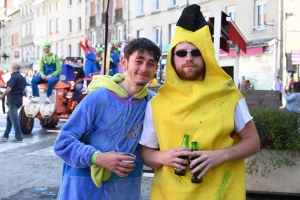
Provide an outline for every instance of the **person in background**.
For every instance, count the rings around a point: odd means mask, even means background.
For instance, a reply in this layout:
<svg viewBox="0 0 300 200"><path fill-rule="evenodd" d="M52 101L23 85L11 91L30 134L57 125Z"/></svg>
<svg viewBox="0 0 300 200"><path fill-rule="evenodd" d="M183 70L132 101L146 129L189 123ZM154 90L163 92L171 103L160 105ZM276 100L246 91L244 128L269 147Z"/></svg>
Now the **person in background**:
<svg viewBox="0 0 300 200"><path fill-rule="evenodd" d="M240 84L240 89L243 90L247 89L247 83L245 79L245 76L242 76L242 80Z"/></svg>
<svg viewBox="0 0 300 200"><path fill-rule="evenodd" d="M82 68L83 66L83 58L78 58L77 61L77 65L81 66Z"/></svg>
<svg viewBox="0 0 300 200"><path fill-rule="evenodd" d="M5 90L6 86L6 82L4 80L2 76L3 72L2 68L0 68L0 95L2 95ZM5 97L1 100L2 102L2 113L4 114L6 113L5 106Z"/></svg>
<svg viewBox="0 0 300 200"><path fill-rule="evenodd" d="M85 58L86 58L84 66L84 72L86 77L89 77L91 73L98 72L96 65L96 55L95 50L92 46L90 39L86 38L84 39L82 39L79 43L85 54Z"/></svg>
<svg viewBox="0 0 300 200"><path fill-rule="evenodd" d="M64 162L61 182L59 192L57 199L62 200L72 199L73 200L92 199L103 200L136 200L141 199L141 182L143 166L140 156L141 146L137 144L140 138L143 126L145 108L147 103L155 93L147 89L146 85L153 76L158 67L158 62L161 55L161 51L159 47L149 39L143 38L139 38L131 41L125 49L125 55L121 61L127 70L126 76L122 74L117 74L113 77L100 75L95 75L88 89L89 93L76 108L68 120L62 128L54 144L54 151ZM104 179L95 177L94 168L101 169L103 173L109 176ZM123 155L121 152L127 152L135 154L136 158ZM123 162L123 160L130 161L132 162Z"/></svg>
<svg viewBox="0 0 300 200"><path fill-rule="evenodd" d="M280 92L279 95L280 101L282 101L282 95L281 91L283 88L283 84L280 78L280 76L277 76L274 87L275 91L279 91Z"/></svg>
<svg viewBox="0 0 300 200"><path fill-rule="evenodd" d="M25 94L26 97L30 97L28 96L29 94L29 92L32 85L31 83L33 76L33 71L32 69L28 69L26 72L24 77L26 81Z"/></svg>
<svg viewBox="0 0 300 200"><path fill-rule="evenodd" d="M274 87L275 91L281 91L283 88L283 84L280 78L280 76L277 76Z"/></svg>
<svg viewBox="0 0 300 200"><path fill-rule="evenodd" d="M285 107L288 110L292 112L294 112L300 114L300 83L298 82L293 82L291 88L291 93L284 89L281 90L283 96L287 103Z"/></svg>
<svg viewBox="0 0 300 200"><path fill-rule="evenodd" d="M67 64L71 61L68 59L64 59L63 62L63 64Z"/></svg>
<svg viewBox="0 0 300 200"><path fill-rule="evenodd" d="M21 107L22 103L23 95L26 84L25 78L20 74L20 65L17 63L12 63L10 67L11 73L11 77L9 81L7 83L7 87L6 89L0 97L1 101L6 95L7 97L7 104L9 109L7 115L7 119L6 128L4 134L1 138L4 141L8 141L10 131L11 131L12 126L14 126L15 136L15 140L14 138L13 142L22 142L23 140L22 132L18 115L18 109Z"/></svg>
<svg viewBox="0 0 300 200"><path fill-rule="evenodd" d="M246 187L244 158L251 156L259 150L260 142L256 129L248 110L245 100L230 76L221 68L215 58L214 49L209 28L205 19L200 10L200 6L195 4L184 8L176 26L175 34L168 51L165 83L161 86L157 95L151 99L147 105L140 144L142 144L142 158L146 166L156 169L152 182L150 199L158 200L221 199L246 199ZM198 142L199 151L192 151L188 148L181 147L182 141L185 134L189 134L190 142ZM203 178L203 182L199 184L191 183L191 176L199 171L198 179ZM174 168L187 171L186 176L177 176L174 172ZM180 156L198 157L191 163Z"/></svg>
<svg viewBox="0 0 300 200"><path fill-rule="evenodd" d="M292 84L296 81L294 80L294 76L292 73L290 76L290 81L288 83L288 87L287 85L286 89L290 94L292 90Z"/></svg>
<svg viewBox="0 0 300 200"><path fill-rule="evenodd" d="M51 44L48 42L44 42L41 47L43 49L44 53L44 54L40 61L40 66L39 75L33 77L31 82L32 86L32 93L33 97L31 97L31 102L36 103L38 103L40 99L39 96L38 85L42 83L48 83L47 90L47 96L45 100L45 104L50 104L50 99L49 97L51 96L54 85L59 81L59 76L62 70L62 68L59 57L58 56L51 52L50 47L51 49Z"/></svg>
<svg viewBox="0 0 300 200"><path fill-rule="evenodd" d="M112 44L110 55L110 60L109 75L113 76L114 75L120 72L118 70L118 66L120 59L120 53L118 48L119 46L118 40L112 40L111 44Z"/></svg>
<svg viewBox="0 0 300 200"><path fill-rule="evenodd" d="M156 73L155 73L151 81L150 82L150 86L156 86L158 83L156 77L157 77Z"/></svg>
<svg viewBox="0 0 300 200"><path fill-rule="evenodd" d="M248 80L246 80L246 89L249 90L253 90L254 88L253 84Z"/></svg>
<svg viewBox="0 0 300 200"><path fill-rule="evenodd" d="M98 49L97 47L96 54L97 55L96 62L96 66L98 71L100 72L101 70L102 58L103 56L102 55L104 51L103 48L99 47Z"/></svg>
<svg viewBox="0 0 300 200"><path fill-rule="evenodd" d="M78 68L79 67L75 67L74 70L75 77L74 84L74 106L75 108L78 104L80 100L81 95L81 91L83 87L83 80L85 76L84 71L82 67ZM75 58L71 58L71 64L75 64L78 65L77 62L78 60Z"/></svg>

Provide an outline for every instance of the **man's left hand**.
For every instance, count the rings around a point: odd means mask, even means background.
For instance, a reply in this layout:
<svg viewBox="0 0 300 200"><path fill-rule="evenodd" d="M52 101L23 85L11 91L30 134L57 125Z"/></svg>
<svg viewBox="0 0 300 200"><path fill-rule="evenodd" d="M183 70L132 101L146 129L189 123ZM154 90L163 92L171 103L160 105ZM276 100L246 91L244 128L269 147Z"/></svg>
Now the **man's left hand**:
<svg viewBox="0 0 300 200"><path fill-rule="evenodd" d="M46 80L48 80L53 76L51 74L46 76Z"/></svg>

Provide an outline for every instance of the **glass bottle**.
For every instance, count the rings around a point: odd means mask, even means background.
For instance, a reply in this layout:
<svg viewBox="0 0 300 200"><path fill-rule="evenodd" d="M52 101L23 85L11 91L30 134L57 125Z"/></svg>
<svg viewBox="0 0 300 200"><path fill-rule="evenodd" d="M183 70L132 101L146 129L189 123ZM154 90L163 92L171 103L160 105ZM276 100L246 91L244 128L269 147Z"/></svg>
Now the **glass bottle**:
<svg viewBox="0 0 300 200"><path fill-rule="evenodd" d="M194 183L202 183L203 179L202 181L202 177L201 179L198 179L198 177L202 171L203 170L200 170L195 173L193 175L191 172L190 176L191 174L191 182ZM198 151L197 142L191 142L192 146L191 150L194 151ZM199 157L200 156L194 156L190 159L190 163ZM203 162L201 162L199 163L192 168L191 167L191 171L201 164Z"/></svg>
<svg viewBox="0 0 300 200"><path fill-rule="evenodd" d="M187 147L188 149L189 135L185 134L183 140L183 141L181 146L183 147ZM174 173L179 176L184 176L186 174L186 170L182 170L177 168L176 167ZM179 156L179 158L183 159L188 160L188 156ZM182 166L186 166L188 165L184 165Z"/></svg>

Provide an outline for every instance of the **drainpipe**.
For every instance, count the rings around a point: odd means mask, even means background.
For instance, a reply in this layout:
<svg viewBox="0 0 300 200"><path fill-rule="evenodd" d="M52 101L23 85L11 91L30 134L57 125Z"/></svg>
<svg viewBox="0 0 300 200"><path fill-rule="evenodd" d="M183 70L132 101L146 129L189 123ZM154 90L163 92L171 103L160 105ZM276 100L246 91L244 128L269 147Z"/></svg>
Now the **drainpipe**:
<svg viewBox="0 0 300 200"><path fill-rule="evenodd" d="M46 40L48 43L48 9L46 4L44 3L49 0L45 0L47 1L43 1L43 4L46 8ZM43 8L44 10L44 7Z"/></svg>
<svg viewBox="0 0 300 200"><path fill-rule="evenodd" d="M127 13L126 28L126 36L125 40L127 40L129 36L129 0L126 0L127 9Z"/></svg>
<svg viewBox="0 0 300 200"><path fill-rule="evenodd" d="M282 32L282 39L281 37L282 45L282 76L283 86L286 86L287 82L286 63L286 4L285 0L282 0Z"/></svg>
<svg viewBox="0 0 300 200"><path fill-rule="evenodd" d="M83 5L84 9L83 7L84 11L83 22L83 27L84 31L83 29L84 33L84 38L86 35L86 0L84 0L84 7Z"/></svg>

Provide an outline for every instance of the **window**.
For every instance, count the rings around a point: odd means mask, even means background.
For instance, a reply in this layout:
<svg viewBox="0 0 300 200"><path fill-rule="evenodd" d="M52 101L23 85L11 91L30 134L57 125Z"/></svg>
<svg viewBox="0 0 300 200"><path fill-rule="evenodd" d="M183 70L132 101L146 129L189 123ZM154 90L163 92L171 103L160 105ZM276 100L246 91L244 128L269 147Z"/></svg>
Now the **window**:
<svg viewBox="0 0 300 200"><path fill-rule="evenodd" d="M81 47L79 43L78 46L78 57L81 57Z"/></svg>
<svg viewBox="0 0 300 200"><path fill-rule="evenodd" d="M41 56L40 51L40 47L36 47L36 52L37 54L36 59L39 60L40 58L40 54Z"/></svg>
<svg viewBox="0 0 300 200"><path fill-rule="evenodd" d="M177 5L177 0L169 0L169 7L173 7Z"/></svg>
<svg viewBox="0 0 300 200"><path fill-rule="evenodd" d="M72 0L69 0L69 6L73 5L72 4Z"/></svg>
<svg viewBox="0 0 300 200"><path fill-rule="evenodd" d="M160 41L159 42L160 36L160 28L158 27L154 27L152 33L153 31L152 36L152 41L158 45L159 45Z"/></svg>
<svg viewBox="0 0 300 200"><path fill-rule="evenodd" d="M36 29L35 34L36 32L36 37L40 37L41 35L41 33L40 24L36 24Z"/></svg>
<svg viewBox="0 0 300 200"><path fill-rule="evenodd" d="M46 36L46 22L43 22L42 25L42 29L41 36Z"/></svg>
<svg viewBox="0 0 300 200"><path fill-rule="evenodd" d="M160 0L152 0L152 11L154 12L160 10Z"/></svg>
<svg viewBox="0 0 300 200"><path fill-rule="evenodd" d="M60 30L60 19L58 17L56 20L56 32L59 32Z"/></svg>
<svg viewBox="0 0 300 200"><path fill-rule="evenodd" d="M233 21L236 21L236 7L234 6L230 6L226 8L227 14Z"/></svg>
<svg viewBox="0 0 300 200"><path fill-rule="evenodd" d="M49 32L50 34L54 33L54 26L55 28L54 24L54 20L50 20L49 27Z"/></svg>
<svg viewBox="0 0 300 200"><path fill-rule="evenodd" d="M122 26L118 26L117 29L117 40L119 41L123 40L122 30Z"/></svg>
<svg viewBox="0 0 300 200"><path fill-rule="evenodd" d="M60 10L60 2L58 0L56 3L56 10Z"/></svg>
<svg viewBox="0 0 300 200"><path fill-rule="evenodd" d="M29 34L32 35L33 35L33 22L30 22L30 30Z"/></svg>
<svg viewBox="0 0 300 200"><path fill-rule="evenodd" d="M71 57L72 55L72 49L71 45L68 45L68 56Z"/></svg>
<svg viewBox="0 0 300 200"><path fill-rule="evenodd" d="M49 11L50 13L54 11L54 4L50 4Z"/></svg>
<svg viewBox="0 0 300 200"><path fill-rule="evenodd" d="M174 22L173 24L169 24L169 42L170 44L174 36L175 32L176 25Z"/></svg>
<svg viewBox="0 0 300 200"><path fill-rule="evenodd" d="M56 44L56 52L55 52L57 56L60 56L60 43L58 41Z"/></svg>
<svg viewBox="0 0 300 200"><path fill-rule="evenodd" d="M43 8L43 15L47 14L46 13L46 9L48 8L44 7Z"/></svg>
<svg viewBox="0 0 300 200"><path fill-rule="evenodd" d="M92 40L91 39L92 46L95 46L96 42L96 33L94 32L92 32L92 38L91 36Z"/></svg>
<svg viewBox="0 0 300 200"><path fill-rule="evenodd" d="M137 38L144 37L144 30L138 30L137 33Z"/></svg>
<svg viewBox="0 0 300 200"><path fill-rule="evenodd" d="M68 32L71 33L72 31L72 20L69 20L68 25Z"/></svg>
<svg viewBox="0 0 300 200"><path fill-rule="evenodd" d="M91 3L91 16L95 16L96 14L96 10L95 1L94 1L92 2Z"/></svg>
<svg viewBox="0 0 300 200"><path fill-rule="evenodd" d="M144 0L137 0L137 15L143 15L144 13Z"/></svg>
<svg viewBox="0 0 300 200"><path fill-rule="evenodd" d="M40 9L37 9L37 17L41 16L40 15Z"/></svg>
<svg viewBox="0 0 300 200"><path fill-rule="evenodd" d="M81 24L81 17L79 17L78 20L78 31L80 31L82 29Z"/></svg>
<svg viewBox="0 0 300 200"><path fill-rule="evenodd" d="M255 20L254 27L257 31L257 29L261 29L265 27L264 22L265 24L266 18L266 4L259 1L256 1L255 10Z"/></svg>

